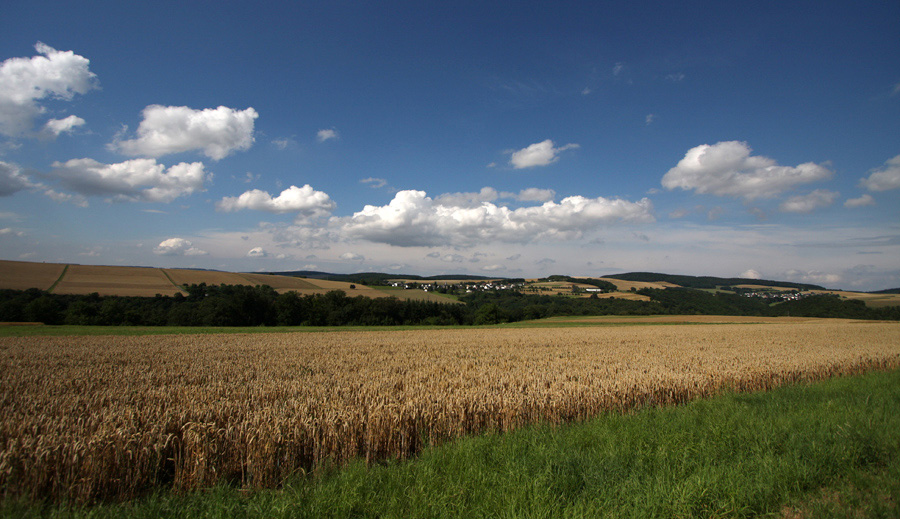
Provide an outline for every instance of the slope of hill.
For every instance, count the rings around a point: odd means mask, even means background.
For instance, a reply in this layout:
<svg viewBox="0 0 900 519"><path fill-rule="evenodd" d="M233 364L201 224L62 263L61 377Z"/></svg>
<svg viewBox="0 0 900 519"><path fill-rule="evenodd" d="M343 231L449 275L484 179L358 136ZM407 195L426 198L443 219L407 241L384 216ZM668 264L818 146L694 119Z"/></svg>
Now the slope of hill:
<svg viewBox="0 0 900 519"><path fill-rule="evenodd" d="M629 281L648 282L666 282L687 288L706 289L714 289L720 286L729 286L747 284L770 287L783 287L801 290L825 290L825 288L817 285L797 283L784 281L777 281L743 278L725 278L705 276L674 275L661 273L641 272L634 272L630 273L618 274L603 276L607 278Z"/></svg>
<svg viewBox="0 0 900 519"><path fill-rule="evenodd" d="M80 295L95 293L102 295L127 296L145 296L185 294L184 287L194 284L221 285L267 285L279 292L295 291L303 295L307 294L326 293L333 290L344 290L349 294L373 297L388 297L385 293L368 287L339 281L263 274L235 273L210 270L172 269L149 267L104 266L25 262L0 260L0 289L24 290L31 288L50 291L54 293Z"/></svg>
<svg viewBox="0 0 900 519"><path fill-rule="evenodd" d="M403 280L426 281L448 280L459 281L475 281L494 280L499 278L473 275L444 275L426 276L403 274L393 274L377 272L367 272L348 274L338 274L314 271L284 271L280 272L267 272L267 274L285 276L323 279L353 283L359 283L369 285L386 285L391 280L403 279Z"/></svg>

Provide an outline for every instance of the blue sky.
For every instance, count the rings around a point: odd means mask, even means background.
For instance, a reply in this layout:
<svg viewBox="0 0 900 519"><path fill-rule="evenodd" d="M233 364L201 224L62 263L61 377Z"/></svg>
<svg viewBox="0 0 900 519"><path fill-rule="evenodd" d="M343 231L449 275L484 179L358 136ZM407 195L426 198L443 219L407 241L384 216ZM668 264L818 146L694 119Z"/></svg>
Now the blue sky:
<svg viewBox="0 0 900 519"><path fill-rule="evenodd" d="M558 273L599 276L628 270L808 281L836 288L868 290L900 286L900 10L898 2L681 2L661 7L654 2L600 3L379 2L373 3L71 2L10 1L0 19L0 259L75 263L255 270L377 271L420 274L461 273L529 278Z"/></svg>

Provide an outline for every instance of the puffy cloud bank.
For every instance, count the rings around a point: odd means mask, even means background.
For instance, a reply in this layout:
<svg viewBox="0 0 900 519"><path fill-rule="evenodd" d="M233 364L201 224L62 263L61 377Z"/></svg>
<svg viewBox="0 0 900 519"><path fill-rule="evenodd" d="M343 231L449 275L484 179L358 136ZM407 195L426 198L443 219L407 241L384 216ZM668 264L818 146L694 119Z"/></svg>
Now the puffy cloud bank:
<svg viewBox="0 0 900 519"><path fill-rule="evenodd" d="M196 256L207 255L207 252L194 247L192 243L188 240L180 238L171 238L161 242L154 250L154 253L158 255L177 256Z"/></svg>
<svg viewBox="0 0 900 519"><path fill-rule="evenodd" d="M308 184L301 187L293 186L281 192L279 196L273 197L267 192L256 189L247 191L237 197L225 197L215 205L218 211L229 212L247 209L276 213L283 213L296 212L308 216L321 216L329 214L336 206L327 193L316 191Z"/></svg>
<svg viewBox="0 0 900 519"><path fill-rule="evenodd" d="M203 162L181 163L168 168L152 159L136 159L114 164L104 164L88 158L70 160L64 163L57 162L53 164L54 171L47 175L57 180L66 188L86 196L109 196L118 201L170 202L179 197L188 195L203 188L203 183L212 175L205 172Z"/></svg>
<svg viewBox="0 0 900 519"><path fill-rule="evenodd" d="M195 150L201 150L205 155L214 160L220 160L235 151L249 149L254 141L253 135L255 120L259 115L252 107L244 110L237 110L223 106L213 109L196 110L185 106L170 106L150 105L143 110L143 119L137 131L137 138L132 140L116 141L111 144L112 148L127 155L153 157Z"/></svg>
<svg viewBox="0 0 900 519"><path fill-rule="evenodd" d="M825 180L833 177L833 172L823 166L812 163L804 163L794 167L778 165L773 159L760 156L753 156L747 143L735 141L728 141L710 145L700 145L689 150L681 161L662 177L662 186L670 190L680 188L684 190L693 190L697 193L737 197L749 200L774 197L798 185Z"/></svg>
<svg viewBox="0 0 900 519"><path fill-rule="evenodd" d="M820 208L832 205L839 193L826 190L818 189L808 194L791 197L780 205L780 209L785 212L804 213L808 213Z"/></svg>
<svg viewBox="0 0 900 519"><path fill-rule="evenodd" d="M874 170L869 177L861 179L860 184L865 188L871 191L885 191L900 188L900 154L888 160L882 168Z"/></svg>
<svg viewBox="0 0 900 519"><path fill-rule="evenodd" d="M38 101L46 99L71 100L75 94L84 94L97 86L96 77L89 69L89 60L71 51L59 51L40 42L35 45L36 51L42 55L29 58L11 58L0 63L0 134L13 137L24 134L33 128L35 118L46 110Z"/></svg>
<svg viewBox="0 0 900 519"><path fill-rule="evenodd" d="M594 199L577 196L568 197L558 203L550 201L538 206L513 209L487 202L476 205L448 205L446 197L439 202L430 198L422 191L407 190L398 192L393 200L386 206L368 206L348 217L332 218L331 222L343 237L399 246L438 246L442 245L467 246L478 243L495 242L525 243L541 239L572 239L605 225L621 222L646 223L654 221L651 202L645 198L637 202L599 197Z"/></svg>

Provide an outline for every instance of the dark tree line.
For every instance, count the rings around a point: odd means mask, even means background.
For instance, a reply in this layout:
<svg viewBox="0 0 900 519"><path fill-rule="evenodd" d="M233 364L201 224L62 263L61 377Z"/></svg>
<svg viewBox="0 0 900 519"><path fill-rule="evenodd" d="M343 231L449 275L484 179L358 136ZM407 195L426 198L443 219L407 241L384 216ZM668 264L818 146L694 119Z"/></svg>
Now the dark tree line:
<svg viewBox="0 0 900 519"><path fill-rule="evenodd" d="M718 287L745 284L794 288L800 290L825 290L820 286L811 284L744 278L725 278L706 276L675 275L658 273L642 272L609 275L608 278L630 281L655 282L668 282L685 288L708 289L714 289Z"/></svg>
<svg viewBox="0 0 900 519"><path fill-rule="evenodd" d="M444 303L387 298L349 297L342 291L302 296L292 292L280 294L268 286L212 285L187 286L188 295L145 297L128 297L89 295L56 295L33 289L24 291L0 290L0 322L42 322L47 324L167 326L239 326L442 325L473 325L503 323L557 316L692 314L725 315L834 317L900 320L900 307L870 308L860 301L843 300L835 296L814 296L772 305L763 300L726 293L711 293L687 289L645 289L638 292L649 297L651 301L637 301L618 298L577 298L498 291L475 292L461 298L465 304Z"/></svg>

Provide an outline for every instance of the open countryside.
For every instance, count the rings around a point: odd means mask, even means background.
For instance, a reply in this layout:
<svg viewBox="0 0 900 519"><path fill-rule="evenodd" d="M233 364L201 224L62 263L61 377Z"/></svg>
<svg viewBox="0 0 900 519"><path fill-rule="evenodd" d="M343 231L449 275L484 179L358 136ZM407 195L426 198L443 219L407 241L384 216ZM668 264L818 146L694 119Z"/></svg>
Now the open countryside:
<svg viewBox="0 0 900 519"><path fill-rule="evenodd" d="M608 414L681 404L730 392L753 392L844 376L900 369L900 329L894 306L867 307L863 302L813 286L774 282L633 273L620 279L556 276L538 279L431 279L386 277L370 286L351 281L375 278L373 274L334 277L343 279L197 270L2 262L0 314L65 326L0 327L0 391L5 418L0 421L0 486L7 506L31 507L41 501L66 509L70 503L95 507L122 501L142 504L149 494L201 496L211 487L226 487L242 493L277 492L289 481L313 481L360 461L373 468L397 459L412 464L422 453L475 435L505 433L537 425L585 423ZM140 321L199 328L87 326L79 324L134 324ZM348 331L342 325L394 325L394 329ZM881 321L837 318L847 313ZM253 328L207 328L230 324ZM403 330L398 324L428 324ZM890 300L896 294L870 294ZM107 335L119 327L125 335Z"/></svg>
<svg viewBox="0 0 900 519"><path fill-rule="evenodd" d="M479 281L452 279L429 280L401 278L391 279L379 286L316 278L253 273L237 273L207 270L142 267L75 265L0 260L0 289L22 290L36 288L59 294L92 294L119 296L145 296L185 294L185 287L192 284L221 285L270 286L280 293L293 292L300 294L321 294L340 289L351 296L382 297L392 296L405 299L445 302L450 300L435 293L442 288L453 287L460 293L475 290L520 290L526 293L576 295L587 298L592 295L645 301L650 299L634 292L647 288L662 289L680 286L666 281L649 282L620 279L609 277L602 279L616 286L616 290L598 290L592 285L579 282L579 278L564 276L567 280L528 279L518 283L498 279ZM826 290L806 290L806 294L831 294L849 300L859 300L873 307L900 306L900 294L892 294ZM757 293L797 292L797 288L772 285L755 285L747 283L734 287Z"/></svg>
<svg viewBox="0 0 900 519"><path fill-rule="evenodd" d="M130 498L163 483L185 491L228 481L249 489L276 486L287 476L331 462L411 457L426 445L442 443L460 436L487 431L507 431L538 422L560 423L648 405L671 405L726 390L755 391L801 381L900 367L900 323L826 321L665 327L430 330L198 336L0 338L0 379L5 417L0 426L0 485L6 494L81 501Z"/></svg>

